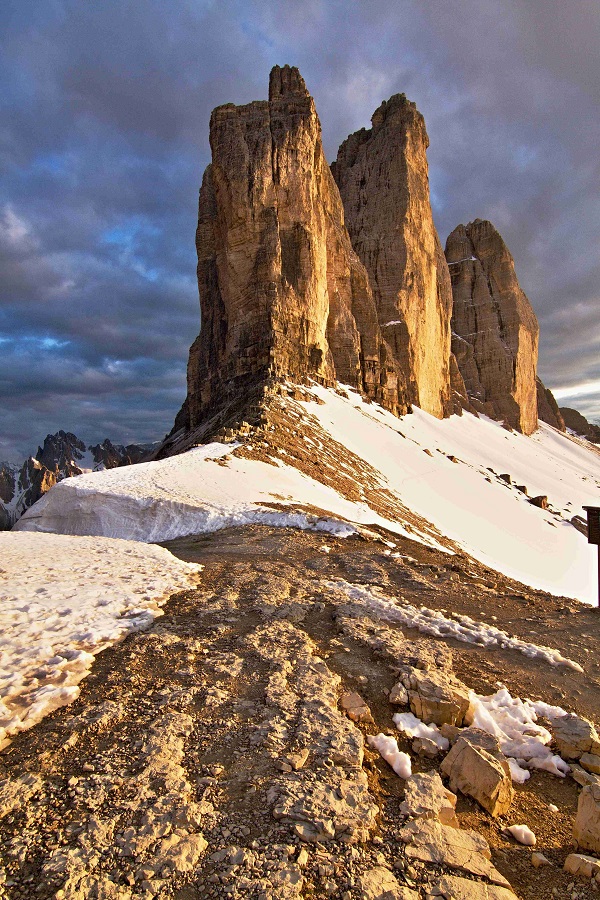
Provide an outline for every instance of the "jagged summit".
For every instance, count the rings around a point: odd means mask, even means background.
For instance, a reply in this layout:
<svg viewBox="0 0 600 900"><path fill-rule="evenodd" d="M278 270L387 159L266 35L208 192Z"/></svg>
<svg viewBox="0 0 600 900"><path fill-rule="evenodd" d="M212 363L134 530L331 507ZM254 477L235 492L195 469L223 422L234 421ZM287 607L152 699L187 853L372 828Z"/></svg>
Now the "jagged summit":
<svg viewBox="0 0 600 900"><path fill-rule="evenodd" d="M448 270L433 220L430 202L426 152L429 142L423 117L404 94L397 94L381 104L372 117L372 130L363 129L349 136L341 145L332 168L344 205L346 225L354 248L367 270L377 309L379 323L399 365L408 401L438 417L450 414L450 318L452 297Z"/></svg>
<svg viewBox="0 0 600 900"><path fill-rule="evenodd" d="M310 97L305 83L297 67L293 67L286 65L282 67L278 66L274 66L270 73L269 84L269 102L286 97L294 96L305 97Z"/></svg>

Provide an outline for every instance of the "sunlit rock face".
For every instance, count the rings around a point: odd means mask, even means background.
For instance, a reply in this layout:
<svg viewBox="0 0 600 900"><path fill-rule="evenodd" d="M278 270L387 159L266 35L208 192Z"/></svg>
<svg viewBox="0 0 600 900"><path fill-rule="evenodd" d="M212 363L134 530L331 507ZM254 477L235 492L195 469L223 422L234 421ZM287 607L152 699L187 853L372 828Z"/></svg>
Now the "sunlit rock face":
<svg viewBox="0 0 600 900"><path fill-rule="evenodd" d="M460 225L447 237L446 252L451 277L453 297L452 328L454 335L452 346L470 400L477 409L505 422L509 426L525 434L530 434L537 429L538 417L536 374L539 326L530 302L520 287L515 272L513 259L501 236L490 222L477 219L466 226Z"/></svg>
<svg viewBox="0 0 600 900"><path fill-rule="evenodd" d="M271 377L314 378L328 384L337 379L354 386L396 413L409 408L399 388L395 360L381 333L367 273L352 248L344 223L342 202L322 149L320 124L313 101L297 69L286 66L271 71L268 101L254 102L244 106L225 105L213 110L210 126L212 162L205 172L200 192L197 236L198 272L202 329L189 354L187 403L177 424L192 428L220 408L236 404L241 392L247 397Z"/></svg>
<svg viewBox="0 0 600 900"><path fill-rule="evenodd" d="M368 272L376 304L379 323L400 367L408 400L439 418L452 412L450 362L450 324L452 293L448 269L433 221L430 201L427 156L428 139L423 118L414 105L402 93L381 104L373 115L371 130L363 129L349 136L340 147L332 168L344 204L345 220L353 246Z"/></svg>

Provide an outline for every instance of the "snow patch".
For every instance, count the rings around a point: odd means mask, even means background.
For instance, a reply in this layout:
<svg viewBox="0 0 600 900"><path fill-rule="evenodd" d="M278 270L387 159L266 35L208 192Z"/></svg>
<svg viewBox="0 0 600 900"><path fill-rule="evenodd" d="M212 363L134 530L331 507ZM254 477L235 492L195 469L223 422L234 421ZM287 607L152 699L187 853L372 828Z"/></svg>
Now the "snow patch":
<svg viewBox="0 0 600 900"><path fill-rule="evenodd" d="M52 711L74 700L79 694L78 684L88 674L96 654L134 631L147 627L161 612L160 607L172 593L196 585L202 566L181 561L161 547L107 538L72 537L57 535L4 532L0 534L0 567L2 574L0 590L0 748L8 743L8 736L31 727Z"/></svg>
<svg viewBox="0 0 600 900"><path fill-rule="evenodd" d="M440 732L438 727L434 724L427 725L411 713L398 713L393 715L392 719L397 729L410 738L425 738L434 742L442 752L448 750L449 742Z"/></svg>
<svg viewBox="0 0 600 900"><path fill-rule="evenodd" d="M527 825L523 824L515 825L506 828L506 832L512 836L516 840L520 843L526 846L535 846L536 842L536 836Z"/></svg>
<svg viewBox="0 0 600 900"><path fill-rule="evenodd" d="M565 657L556 649L523 641L508 634L495 626L476 621L465 615L449 618L438 611L424 606L416 607L406 602L387 597L377 587L354 584L340 580L326 584L332 589L342 590L350 600L360 603L375 612L383 619L416 629L423 633L444 639L452 638L462 642L472 644L491 649L495 648L516 650L531 659L538 659L554 666L564 666L583 673L583 669L577 662Z"/></svg>
<svg viewBox="0 0 600 900"><path fill-rule="evenodd" d="M502 751L508 758L513 782L522 783L529 777L529 770L535 768L547 771L559 777L564 777L570 770L568 764L559 756L552 753L548 746L552 740L552 735L547 729L537 723L538 714L550 720L567 715L565 710L542 702L525 700L512 696L506 687L502 687L492 696L482 696L471 691L472 725L495 736L498 740Z"/></svg>
<svg viewBox="0 0 600 900"><path fill-rule="evenodd" d="M412 775L411 760L409 755L399 750L396 739L379 732L377 736L367 735L368 744L379 752L382 757L392 768L399 777L406 779Z"/></svg>

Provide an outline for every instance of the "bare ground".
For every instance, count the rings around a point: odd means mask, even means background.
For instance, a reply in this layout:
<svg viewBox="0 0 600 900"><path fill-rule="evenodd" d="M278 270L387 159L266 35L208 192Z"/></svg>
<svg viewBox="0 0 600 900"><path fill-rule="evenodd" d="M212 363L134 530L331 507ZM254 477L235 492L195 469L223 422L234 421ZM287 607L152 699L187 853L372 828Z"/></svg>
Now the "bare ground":
<svg viewBox="0 0 600 900"><path fill-rule="evenodd" d="M460 555L451 556L393 536L403 559L391 559L383 542L255 526L173 541L166 546L178 556L206 565L199 588L174 595L153 627L100 654L76 701L20 736L0 756L0 779L5 779L0 834L0 865L5 870L0 898L174 897L183 900L217 897L363 897L360 875L378 865L391 869L398 881L425 896L438 881L444 867L411 862L399 837L404 782L374 753L360 748L363 734L393 731L388 693L394 682L394 648L436 644L435 639L389 624L383 643L346 631L340 623L340 598L326 584L336 580L376 586L390 596L411 603L465 614L497 626L522 639L554 647L584 667L584 673L531 660L514 651L487 650L449 640L457 676L479 693L493 693L501 681L514 695L544 700L600 722L600 663L598 656L599 611L528 589ZM466 797L459 798L459 823L480 832L492 846L492 861L521 898L590 897L596 892L590 881L563 874L562 863L573 847L571 835L579 785L537 771L517 792L510 813L496 821ZM340 806L332 839L303 842L293 816L280 816L282 797L313 796L330 785L341 796L349 783L358 798L355 814ZM346 690L358 690L370 706L376 725L355 726L336 708L336 697ZM530 851L501 834L504 826L519 822L529 824L552 867L533 868ZM303 748L310 751L301 769L288 771L287 757ZM438 764L413 756L413 771L429 770Z"/></svg>

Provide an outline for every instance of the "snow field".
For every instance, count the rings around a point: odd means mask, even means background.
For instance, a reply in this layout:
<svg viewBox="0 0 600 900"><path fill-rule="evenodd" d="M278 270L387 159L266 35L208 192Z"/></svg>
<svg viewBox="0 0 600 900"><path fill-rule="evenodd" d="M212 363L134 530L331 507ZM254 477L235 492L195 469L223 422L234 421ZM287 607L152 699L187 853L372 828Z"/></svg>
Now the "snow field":
<svg viewBox="0 0 600 900"><path fill-rule="evenodd" d="M213 442L168 459L98 472L67 479L56 485L17 522L16 530L85 535L99 535L148 542L159 542L190 534L212 532L228 527L258 524L325 531L341 537L355 533L357 525L379 525L409 535L406 530L374 513L366 504L348 501L333 489L280 462L273 464L231 456L234 445ZM285 508L299 505L325 511L322 515L313 515Z"/></svg>
<svg viewBox="0 0 600 900"><path fill-rule="evenodd" d="M391 490L410 509L422 516L473 557L502 573L532 587L593 604L597 603L597 569L596 550L568 521L575 515L585 516L582 505L600 505L600 453L540 422L540 429L529 437L505 430L500 423L466 414L439 420L414 407L413 413L399 419L375 404L365 402L353 389L344 388L348 398L316 385L310 390L320 402L302 404L319 422L324 431L381 473ZM534 507L514 485L526 485L529 496L546 495L557 514ZM512 476L511 486L496 477L504 472Z"/></svg>
<svg viewBox="0 0 600 900"><path fill-rule="evenodd" d="M78 683L88 674L95 655L131 632L145 627L161 614L160 606L173 592L194 586L203 567L181 561L161 547L108 538L72 537L61 535L0 532L0 749L7 745L9 736L31 727L52 711L74 700L79 692Z"/></svg>

